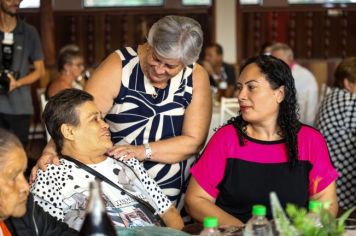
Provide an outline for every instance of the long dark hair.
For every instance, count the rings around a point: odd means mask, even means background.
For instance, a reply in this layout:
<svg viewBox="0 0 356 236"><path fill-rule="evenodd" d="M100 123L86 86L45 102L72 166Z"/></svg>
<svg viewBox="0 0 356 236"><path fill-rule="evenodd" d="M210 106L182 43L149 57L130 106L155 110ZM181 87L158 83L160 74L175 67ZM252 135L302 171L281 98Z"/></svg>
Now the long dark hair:
<svg viewBox="0 0 356 236"><path fill-rule="evenodd" d="M283 61L272 56L260 55L248 59L241 68L240 74L248 65L254 63L260 68L260 72L264 74L272 89L276 89L284 85L285 95L284 99L280 104L279 115L278 113L277 124L280 129L280 134L285 140L288 156L288 161L291 167L294 167L298 159L298 147L297 134L300 128L299 115L299 107L297 103L296 91L293 77L289 66ZM244 138L244 134L245 136L248 122L244 120L241 115L230 119L227 124L232 124L236 130L241 147L245 145Z"/></svg>

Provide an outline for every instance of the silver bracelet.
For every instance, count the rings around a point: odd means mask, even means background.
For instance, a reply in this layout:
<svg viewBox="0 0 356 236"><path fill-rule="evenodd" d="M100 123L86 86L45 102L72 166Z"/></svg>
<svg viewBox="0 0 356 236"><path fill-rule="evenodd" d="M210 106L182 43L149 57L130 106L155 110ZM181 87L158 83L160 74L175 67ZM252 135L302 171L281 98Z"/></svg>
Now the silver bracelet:
<svg viewBox="0 0 356 236"><path fill-rule="evenodd" d="M151 160L152 152L152 150L149 144L150 143L146 143L144 144L145 150L145 160Z"/></svg>

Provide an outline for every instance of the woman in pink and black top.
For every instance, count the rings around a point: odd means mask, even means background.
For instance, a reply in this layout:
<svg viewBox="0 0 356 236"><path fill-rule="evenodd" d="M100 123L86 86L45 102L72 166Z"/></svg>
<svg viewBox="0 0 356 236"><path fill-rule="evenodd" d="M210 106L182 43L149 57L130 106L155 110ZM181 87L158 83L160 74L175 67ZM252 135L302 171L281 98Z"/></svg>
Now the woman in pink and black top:
<svg viewBox="0 0 356 236"><path fill-rule="evenodd" d="M269 200L269 193L275 190L284 206L288 203L293 203L299 206L306 206L310 198L331 203L329 210L335 216L338 208L335 185L338 174L331 164L325 140L319 132L313 128L300 123L298 119L298 111L294 81L288 65L272 56L261 55L248 60L242 68L237 84L240 107L240 115L232 119L229 124L218 130L209 142L200 160L192 169L192 178L189 185L186 197L186 207L191 216L197 220L202 221L203 217L209 215L218 217L220 225L240 225L246 222L251 216L252 204L263 204L267 206L267 216L271 216Z"/></svg>

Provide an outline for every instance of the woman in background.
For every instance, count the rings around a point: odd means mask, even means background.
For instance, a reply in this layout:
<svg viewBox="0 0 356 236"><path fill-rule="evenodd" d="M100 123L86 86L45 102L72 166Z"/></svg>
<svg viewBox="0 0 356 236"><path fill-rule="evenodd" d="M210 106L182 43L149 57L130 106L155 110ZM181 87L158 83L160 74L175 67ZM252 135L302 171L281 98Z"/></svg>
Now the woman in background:
<svg viewBox="0 0 356 236"><path fill-rule="evenodd" d="M84 60L80 51L79 47L75 45L67 45L62 48L59 53L57 65L58 66L59 76L54 80L50 82L47 88L46 95L47 98L51 97L63 90L69 88L74 88L83 89L84 82L82 75L85 69L84 64Z"/></svg>
<svg viewBox="0 0 356 236"><path fill-rule="evenodd" d="M351 57L343 60L338 66L335 72L335 80L331 91L327 94L322 102L316 122L316 126L325 137L333 164L342 175L337 182L337 191L340 207L346 209L356 206L356 57Z"/></svg>
<svg viewBox="0 0 356 236"><path fill-rule="evenodd" d="M241 69L241 73L237 82L237 86L240 109L240 115L232 119L229 124L219 129L209 142L199 161L192 168L192 177L188 187L186 198L186 207L191 216L199 221L208 215L218 217L220 225L242 225L250 218L253 204L262 204L267 206L267 217L271 217L269 194L272 191L276 192L283 206L287 203L293 203L299 206L306 207L310 198L330 203L330 212L335 216L338 208L335 187L335 181L338 175L331 164L326 144L321 134L316 130L299 122L298 118L296 92L292 75L288 65L281 60L271 56L262 55L249 59Z"/></svg>

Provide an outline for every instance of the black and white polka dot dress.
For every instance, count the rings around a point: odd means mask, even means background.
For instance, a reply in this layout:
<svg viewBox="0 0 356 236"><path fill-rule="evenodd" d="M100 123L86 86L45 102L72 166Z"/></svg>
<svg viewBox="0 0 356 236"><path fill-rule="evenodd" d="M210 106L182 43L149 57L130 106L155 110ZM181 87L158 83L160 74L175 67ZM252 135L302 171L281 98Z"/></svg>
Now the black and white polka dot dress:
<svg viewBox="0 0 356 236"><path fill-rule="evenodd" d="M96 180L94 176L84 170L79 168L73 163L67 160L61 159L61 166L49 165L46 171L38 171L36 182L32 184L31 188L35 201L47 212L59 219L65 222L72 228L79 230L83 222L85 215L85 211L89 196L89 182ZM158 214L163 214L172 204L168 198L163 193L154 180L148 176L147 172L136 159L131 159L123 163L108 157L106 160L98 164L89 166L102 174L126 190L151 204ZM102 191L107 211L116 226L123 227L130 227L150 225L150 220L146 217L150 213L136 201L117 189L102 181Z"/></svg>
<svg viewBox="0 0 356 236"><path fill-rule="evenodd" d="M356 205L356 94L353 94L338 88L333 88L332 90L325 98L322 102L316 122L316 126L325 137L333 164L341 175L337 182L337 193L340 207L345 208L350 208Z"/></svg>

